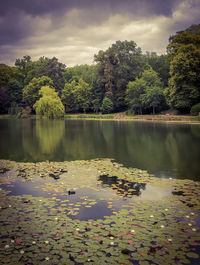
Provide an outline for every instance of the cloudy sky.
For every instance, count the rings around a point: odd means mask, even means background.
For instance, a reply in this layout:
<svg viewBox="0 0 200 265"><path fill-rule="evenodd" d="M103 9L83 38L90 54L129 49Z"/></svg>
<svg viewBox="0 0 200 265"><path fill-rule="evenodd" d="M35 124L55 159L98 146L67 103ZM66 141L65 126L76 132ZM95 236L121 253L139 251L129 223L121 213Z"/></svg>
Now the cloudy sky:
<svg viewBox="0 0 200 265"><path fill-rule="evenodd" d="M107 49L110 45L118 40L134 40L144 53L147 51L154 51L160 54L165 53L168 42L169 36L180 30L187 28L192 24L200 24L200 0L1 0L0 13L0 63L5 63L10 65L14 64L16 58L21 58L25 55L30 55L34 61L43 56L51 58L54 56L58 58L60 62L64 63L68 66L72 66L80 64L92 64L94 54L101 50Z"/></svg>

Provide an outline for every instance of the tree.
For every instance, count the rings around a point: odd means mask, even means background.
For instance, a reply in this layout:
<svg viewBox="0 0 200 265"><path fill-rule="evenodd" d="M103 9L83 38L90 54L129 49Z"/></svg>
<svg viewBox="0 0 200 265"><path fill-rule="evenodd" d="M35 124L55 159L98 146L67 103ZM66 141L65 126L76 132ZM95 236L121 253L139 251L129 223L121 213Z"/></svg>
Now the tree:
<svg viewBox="0 0 200 265"><path fill-rule="evenodd" d="M29 55L25 55L25 57L24 55L22 59L17 58L19 59L16 59L15 64L15 66L22 70L25 70L26 66L27 63L31 62L31 57Z"/></svg>
<svg viewBox="0 0 200 265"><path fill-rule="evenodd" d="M145 56L147 64L149 64L155 72L157 72L160 78L164 85L164 87L167 87L168 85L168 80L170 76L169 72L170 70L170 57L168 54L160 55L160 56L153 52L152 53L148 52L147 51Z"/></svg>
<svg viewBox="0 0 200 265"><path fill-rule="evenodd" d="M27 85L26 81L25 81L29 72L32 69L34 62L32 62L31 57L28 55L24 55L22 59L16 59L15 64L15 65L18 70L18 71L21 75L21 82L23 86ZM33 78L32 76L31 80Z"/></svg>
<svg viewBox="0 0 200 265"><path fill-rule="evenodd" d="M8 91L11 103L12 102L16 102L17 104L21 104L22 100L22 89L23 89L22 85L18 80L14 79L10 79L10 81L8 83Z"/></svg>
<svg viewBox="0 0 200 265"><path fill-rule="evenodd" d="M76 87L75 92L75 98L79 109L83 110L84 114L88 108L89 109L91 102L91 89L88 83L86 83L81 77Z"/></svg>
<svg viewBox="0 0 200 265"><path fill-rule="evenodd" d="M66 68L65 64L60 63L56 57L50 58L45 57L41 57L38 61L34 63L33 67L29 74L32 80L33 76L34 77L38 78L44 76L46 76L53 80L54 85L55 89L59 94L60 97L61 93L61 92L64 87L65 83L64 78L65 67ZM29 77L27 74L27 78Z"/></svg>
<svg viewBox="0 0 200 265"><path fill-rule="evenodd" d="M5 88L5 90L8 86L8 83L12 77L12 68L4 64L0 64L0 88Z"/></svg>
<svg viewBox="0 0 200 265"><path fill-rule="evenodd" d="M40 97L39 90L44 86L48 86L52 88L53 88L53 82L50 78L46 76L43 76L39 78L33 78L29 84L23 89L23 101L32 108L35 103Z"/></svg>
<svg viewBox="0 0 200 265"><path fill-rule="evenodd" d="M8 93L6 89L2 87L1 89L0 87L0 113L7 113L8 111L8 109L10 105L10 99Z"/></svg>
<svg viewBox="0 0 200 265"><path fill-rule="evenodd" d="M195 31L187 29L189 30L179 32L174 36L170 37L170 43L168 46L168 52L171 57L170 72L169 87L165 90L165 94L167 99L168 104L172 107L177 109L183 112L188 112L192 106L200 101L200 85L199 87L200 79L200 33L191 33Z"/></svg>
<svg viewBox="0 0 200 265"><path fill-rule="evenodd" d="M98 72L98 81L101 87L105 91L104 95L112 100L114 105L115 110L123 110L126 106L125 97L125 93L126 87L129 81L134 81L139 75L143 70L144 62L142 54L141 49L137 47L136 43L133 41L118 41L110 47L105 51L100 51L95 57L95 61L97 62Z"/></svg>
<svg viewBox="0 0 200 265"><path fill-rule="evenodd" d="M62 92L62 101L63 103L66 107L66 111L81 111L86 112L86 110L90 108L91 102L91 88L89 84L85 82L81 77L77 83L74 79L71 83L66 83L64 88Z"/></svg>
<svg viewBox="0 0 200 265"><path fill-rule="evenodd" d="M104 100L103 98L101 109L103 113L109 113L113 111L113 102L111 101L112 100L106 97L104 97Z"/></svg>
<svg viewBox="0 0 200 265"><path fill-rule="evenodd" d="M142 114L143 106L144 108L143 103L141 97L144 93L146 85L146 82L141 78L136 78L136 80L128 83L126 93L126 101L130 110L140 114Z"/></svg>
<svg viewBox="0 0 200 265"><path fill-rule="evenodd" d="M162 105L165 100L162 87L156 86L147 86L145 92L142 96L141 99L142 103L148 107L152 107L153 111L153 114L155 114L155 109L160 106Z"/></svg>
<svg viewBox="0 0 200 265"><path fill-rule="evenodd" d="M141 78L137 78L134 82L129 82L127 87L126 94L126 100L128 104L130 109L133 110L138 113L142 114L142 110L145 109L153 108L153 114L155 114L155 108L159 106L163 106L165 105L165 101L163 91L163 86L161 81L156 72L150 67L147 67L150 69L144 70L144 71L141 76Z"/></svg>
<svg viewBox="0 0 200 265"><path fill-rule="evenodd" d="M200 103L197 104L193 106L192 107L190 111L190 114L194 116L200 115Z"/></svg>
<svg viewBox="0 0 200 265"><path fill-rule="evenodd" d="M56 118L60 118L64 116L64 107L59 97L57 92L55 92L55 89L48 86L44 86L40 89L39 94L42 97L38 100L37 100L33 107L34 107L35 110L37 115L44 116L44 117L53 119Z"/></svg>
<svg viewBox="0 0 200 265"><path fill-rule="evenodd" d="M78 107L77 106L76 102L75 93L77 83L74 79L71 83L66 83L64 89L62 91L62 97L61 95L62 102L65 106L65 111L67 112L71 112L76 111Z"/></svg>
<svg viewBox="0 0 200 265"><path fill-rule="evenodd" d="M102 87L101 83L99 82L98 75L98 66L96 65L81 65L77 66L71 67L65 69L64 76L65 82L66 82L65 86L68 86L68 84L72 84L72 81L76 81L74 82L78 83L81 77L86 83L88 83L91 89L91 108L97 113L100 109L101 105L105 92L105 91ZM70 108L71 102L70 104L66 104L66 105L68 109L67 111L72 111L72 109L76 110L75 104L74 106ZM66 87L62 92L62 98L63 98L64 90L70 90L70 88L66 89ZM68 101L73 102L72 98ZM70 91L71 97L72 97L73 97L71 92Z"/></svg>

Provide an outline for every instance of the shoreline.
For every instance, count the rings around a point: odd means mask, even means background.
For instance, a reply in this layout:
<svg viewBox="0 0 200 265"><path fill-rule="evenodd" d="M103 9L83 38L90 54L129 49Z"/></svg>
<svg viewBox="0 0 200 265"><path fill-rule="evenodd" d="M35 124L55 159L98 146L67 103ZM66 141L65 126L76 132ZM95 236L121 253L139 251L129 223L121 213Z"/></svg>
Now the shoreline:
<svg viewBox="0 0 200 265"><path fill-rule="evenodd" d="M68 119L87 120L101 120L106 121L104 120L111 121L126 121L147 122L166 123L176 123L189 124L193 124L200 125L200 118L199 116L179 115L132 115L126 115L123 113L116 113L112 114L65 114L64 119ZM2 115L0 115L0 119L9 119L16 118L6 114ZM29 117L25 118L19 118L22 119L37 119L39 118L35 115L30 115Z"/></svg>

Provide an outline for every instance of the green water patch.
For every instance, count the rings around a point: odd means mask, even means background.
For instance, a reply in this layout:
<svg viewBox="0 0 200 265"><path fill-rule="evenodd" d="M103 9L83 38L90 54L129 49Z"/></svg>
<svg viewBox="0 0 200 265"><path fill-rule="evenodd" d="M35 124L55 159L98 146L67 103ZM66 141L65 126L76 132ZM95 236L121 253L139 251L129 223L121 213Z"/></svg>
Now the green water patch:
<svg viewBox="0 0 200 265"><path fill-rule="evenodd" d="M35 163L19 163L8 161L0 161L0 167L10 169L0 175L0 259L2 264L86 264L90 263L97 264L198 264L200 260L199 256L200 244L200 225L199 221L200 207L199 197L200 183L189 180L159 179L139 169L129 169L108 159L100 159L88 161L78 161L58 163L49 162ZM50 174L58 174L60 178L53 178ZM82 216L87 216L87 220L82 219Z"/></svg>

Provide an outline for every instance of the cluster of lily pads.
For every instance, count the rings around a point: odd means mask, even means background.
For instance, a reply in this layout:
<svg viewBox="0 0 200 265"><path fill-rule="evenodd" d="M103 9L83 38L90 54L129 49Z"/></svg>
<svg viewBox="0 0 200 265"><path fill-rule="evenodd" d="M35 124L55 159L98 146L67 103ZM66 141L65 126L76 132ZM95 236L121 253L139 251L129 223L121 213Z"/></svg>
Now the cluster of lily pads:
<svg viewBox="0 0 200 265"><path fill-rule="evenodd" d="M141 265L156 264L191 264L200 261L198 253L200 249L200 202L199 197L200 183L191 180L163 179L156 178L144 171L137 169L127 168L109 159L99 159L87 161L57 162L23 163L1 160L0 165L0 256L1 264L23 265L56 264L62 265L73 264L137 264ZM145 184L165 190L172 190L168 195L160 199L153 198L138 200L141 190L145 189ZM40 192L44 196L34 196L29 194L13 195L12 188L18 179L26 183L30 182L34 189ZM102 202L106 203L109 212L100 218L91 217L81 221L81 215L85 211L93 209ZM88 193L84 194L87 189ZM73 191L70 195L69 191Z"/></svg>

